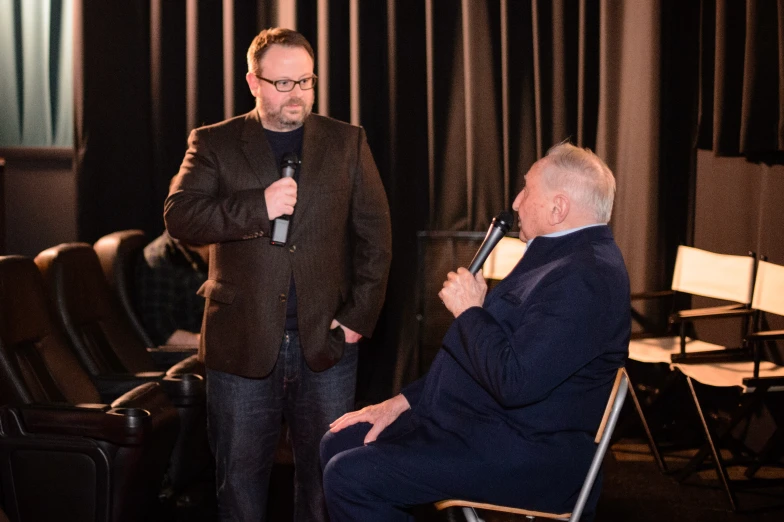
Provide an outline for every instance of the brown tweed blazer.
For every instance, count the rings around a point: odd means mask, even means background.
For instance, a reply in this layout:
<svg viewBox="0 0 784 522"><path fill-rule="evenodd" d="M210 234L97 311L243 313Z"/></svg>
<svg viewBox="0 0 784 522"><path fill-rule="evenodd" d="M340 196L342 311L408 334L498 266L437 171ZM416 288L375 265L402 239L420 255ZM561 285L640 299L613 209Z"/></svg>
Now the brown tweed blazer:
<svg viewBox="0 0 784 522"><path fill-rule="evenodd" d="M329 330L332 319L367 337L371 335L382 307L391 257L391 237L388 201L362 128L313 114L305 122L297 204L290 225L286 247L269 245L270 227L263 190L281 176L262 128L256 109L247 114L191 132L188 150L165 203L164 216L169 234L187 242L211 244L208 280L199 291L206 299L199 356L208 368L248 377L263 377L270 373L275 364L284 330L289 283L292 273L296 284L300 337L306 363L314 372L332 367L342 357L344 341L342 329Z"/></svg>

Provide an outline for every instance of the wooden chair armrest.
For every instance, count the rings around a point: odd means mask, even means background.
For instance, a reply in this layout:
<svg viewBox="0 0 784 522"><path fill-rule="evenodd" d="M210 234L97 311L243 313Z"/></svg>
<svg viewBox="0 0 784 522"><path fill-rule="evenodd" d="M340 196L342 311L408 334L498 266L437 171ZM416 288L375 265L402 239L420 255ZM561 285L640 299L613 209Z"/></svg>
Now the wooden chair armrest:
<svg viewBox="0 0 784 522"><path fill-rule="evenodd" d="M784 330L769 330L765 331L761 331L749 334L745 337L747 341L762 341L784 339Z"/></svg>
<svg viewBox="0 0 784 522"><path fill-rule="evenodd" d="M691 321L707 319L715 319L737 317L749 316L753 314L753 310L746 308L739 304L721 306L686 310L676 312L670 315L669 320L670 324L673 324L685 321Z"/></svg>

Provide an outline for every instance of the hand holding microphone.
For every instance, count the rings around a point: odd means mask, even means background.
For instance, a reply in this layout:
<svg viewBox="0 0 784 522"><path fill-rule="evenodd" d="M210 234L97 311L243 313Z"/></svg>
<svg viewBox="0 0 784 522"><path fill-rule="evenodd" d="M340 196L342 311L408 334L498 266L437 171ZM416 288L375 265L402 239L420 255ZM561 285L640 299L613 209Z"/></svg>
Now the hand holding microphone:
<svg viewBox="0 0 784 522"><path fill-rule="evenodd" d="M272 226L272 233L270 243L281 247L286 244L289 228L289 216L293 214L297 199L297 184L293 178L300 161L295 153L289 152L284 155L281 164L281 178L265 189L265 198L269 220L274 220Z"/></svg>
<svg viewBox="0 0 784 522"><path fill-rule="evenodd" d="M456 317L471 306L482 306L487 292L487 285L482 274L478 273L492 250L510 229L513 223L513 217L508 211L503 211L494 218L486 236L468 269L460 267L456 272L449 273L442 289L438 294L447 309Z"/></svg>

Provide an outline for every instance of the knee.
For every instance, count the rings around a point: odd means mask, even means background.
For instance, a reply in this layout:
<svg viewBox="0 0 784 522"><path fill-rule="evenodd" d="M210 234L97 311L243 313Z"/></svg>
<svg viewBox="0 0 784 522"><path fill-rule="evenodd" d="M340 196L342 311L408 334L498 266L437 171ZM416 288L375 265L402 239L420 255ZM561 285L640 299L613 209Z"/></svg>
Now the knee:
<svg viewBox="0 0 784 522"><path fill-rule="evenodd" d="M334 456L345 451L364 445L364 438L372 425L368 423L359 423L348 427L336 433L329 431L322 437L320 444L320 460L323 471Z"/></svg>
<svg viewBox="0 0 784 522"><path fill-rule="evenodd" d="M335 436L337 435L328 430L321 439L319 449L320 461L322 470L324 470L331 459L336 453L335 448Z"/></svg>

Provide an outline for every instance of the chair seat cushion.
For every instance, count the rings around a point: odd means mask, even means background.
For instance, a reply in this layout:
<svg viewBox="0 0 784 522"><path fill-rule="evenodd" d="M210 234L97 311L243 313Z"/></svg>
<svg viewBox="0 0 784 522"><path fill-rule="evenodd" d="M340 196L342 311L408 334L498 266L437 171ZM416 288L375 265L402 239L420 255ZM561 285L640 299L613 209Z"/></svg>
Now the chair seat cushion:
<svg viewBox="0 0 784 522"><path fill-rule="evenodd" d="M632 340L629 345L629 359L646 363L670 363L672 355L680 353L680 337L662 337L660 338L649 338ZM725 349L724 345L719 345L691 339L686 337L686 352L699 352Z"/></svg>

